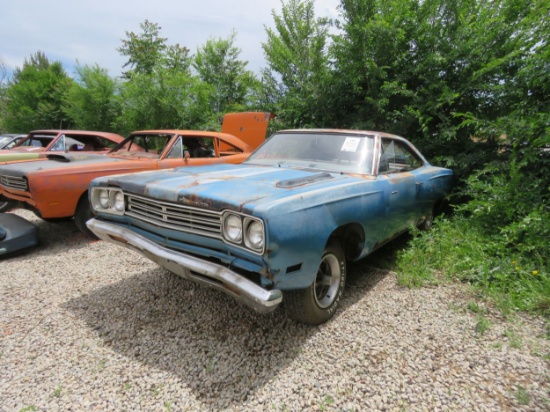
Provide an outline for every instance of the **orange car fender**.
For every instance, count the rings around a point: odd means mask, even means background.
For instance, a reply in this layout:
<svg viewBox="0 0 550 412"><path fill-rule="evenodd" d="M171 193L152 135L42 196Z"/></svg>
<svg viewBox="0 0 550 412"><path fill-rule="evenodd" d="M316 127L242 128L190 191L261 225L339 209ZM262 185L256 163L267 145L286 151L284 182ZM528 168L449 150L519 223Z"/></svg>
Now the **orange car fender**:
<svg viewBox="0 0 550 412"><path fill-rule="evenodd" d="M30 189L34 205L39 211L43 218L57 218L73 216L78 202L82 194L86 192L91 179L78 179L78 175L70 175L63 179L56 178L52 179L47 176L36 177L31 184Z"/></svg>

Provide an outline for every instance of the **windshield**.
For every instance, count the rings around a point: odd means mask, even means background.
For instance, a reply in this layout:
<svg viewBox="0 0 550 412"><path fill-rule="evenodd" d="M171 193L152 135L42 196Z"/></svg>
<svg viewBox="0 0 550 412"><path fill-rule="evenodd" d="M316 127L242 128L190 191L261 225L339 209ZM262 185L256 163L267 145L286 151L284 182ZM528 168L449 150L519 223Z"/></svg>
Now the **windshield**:
<svg viewBox="0 0 550 412"><path fill-rule="evenodd" d="M298 167L336 172L371 174L374 142L374 137L370 135L365 135L328 132L305 133L295 132L285 132L276 134L271 137L251 155L245 163L262 165Z"/></svg>
<svg viewBox="0 0 550 412"><path fill-rule="evenodd" d="M18 142L14 147L46 147L52 142L56 135L57 134L29 134L28 136Z"/></svg>

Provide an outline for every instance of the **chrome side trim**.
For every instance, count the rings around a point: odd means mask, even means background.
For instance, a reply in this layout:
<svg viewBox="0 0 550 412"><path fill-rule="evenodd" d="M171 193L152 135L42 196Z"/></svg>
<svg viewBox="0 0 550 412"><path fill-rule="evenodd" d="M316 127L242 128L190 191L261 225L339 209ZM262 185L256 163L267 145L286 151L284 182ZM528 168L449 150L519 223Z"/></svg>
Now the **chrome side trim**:
<svg viewBox="0 0 550 412"><path fill-rule="evenodd" d="M162 267L184 278L224 292L262 314L271 313L282 301L282 291L278 289L270 290L265 289L228 268L181 252L177 252L161 246L140 235L129 229L107 222L93 218L87 222L88 228L97 235L100 239L126 247L139 253L153 261Z"/></svg>

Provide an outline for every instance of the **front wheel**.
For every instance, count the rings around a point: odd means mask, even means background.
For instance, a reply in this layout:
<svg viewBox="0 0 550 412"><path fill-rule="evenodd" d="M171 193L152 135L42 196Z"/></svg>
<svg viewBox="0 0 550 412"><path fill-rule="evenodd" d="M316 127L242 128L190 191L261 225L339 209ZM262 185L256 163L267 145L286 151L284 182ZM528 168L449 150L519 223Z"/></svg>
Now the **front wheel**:
<svg viewBox="0 0 550 412"><path fill-rule="evenodd" d="M87 236L93 239L97 239L97 236L87 227L86 222L94 217L92 211L88 198L87 193L85 193L80 199L77 206L74 217L75 224L79 230Z"/></svg>
<svg viewBox="0 0 550 412"><path fill-rule="evenodd" d="M0 198L0 213L2 213L10 210L16 207L18 201L4 200L6 198L2 198L1 200Z"/></svg>
<svg viewBox="0 0 550 412"><path fill-rule="evenodd" d="M285 292L284 300L286 308L290 316L294 319L301 322L313 325L317 325L328 321L335 313L343 294L346 278L346 262L344 253L340 244L336 242L331 242L326 248L319 266L316 277L312 285L305 289L289 291Z"/></svg>

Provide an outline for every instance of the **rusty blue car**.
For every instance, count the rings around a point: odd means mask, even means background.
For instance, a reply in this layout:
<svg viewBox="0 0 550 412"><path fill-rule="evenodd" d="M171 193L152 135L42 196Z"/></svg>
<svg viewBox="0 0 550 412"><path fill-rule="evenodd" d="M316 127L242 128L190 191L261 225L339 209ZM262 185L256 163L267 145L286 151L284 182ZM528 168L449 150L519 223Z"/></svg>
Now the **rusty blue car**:
<svg viewBox="0 0 550 412"><path fill-rule="evenodd" d="M451 190L453 175L450 169L432 166L409 141L399 136L373 131L318 129L278 131L267 140L242 164L200 166L97 178L91 182L89 194L95 217L86 223L99 238L136 251L177 275L224 292L261 313L270 313L283 303L289 316L298 321L314 325L326 322L335 314L343 296L346 282L346 263L364 258L389 241L414 226L427 229L432 225L435 211Z"/></svg>

